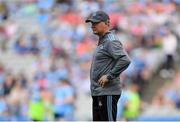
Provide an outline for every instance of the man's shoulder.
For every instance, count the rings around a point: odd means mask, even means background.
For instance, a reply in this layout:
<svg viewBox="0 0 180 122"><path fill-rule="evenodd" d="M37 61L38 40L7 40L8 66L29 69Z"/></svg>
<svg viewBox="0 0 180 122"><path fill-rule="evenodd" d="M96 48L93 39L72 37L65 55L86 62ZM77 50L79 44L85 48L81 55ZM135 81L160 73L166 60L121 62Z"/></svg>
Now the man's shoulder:
<svg viewBox="0 0 180 122"><path fill-rule="evenodd" d="M108 33L106 37L106 45L121 45L122 47L122 44L117 35L113 33Z"/></svg>
<svg viewBox="0 0 180 122"><path fill-rule="evenodd" d="M119 40L118 37L113 33L111 32L107 34L106 39L106 40L111 41L118 41Z"/></svg>

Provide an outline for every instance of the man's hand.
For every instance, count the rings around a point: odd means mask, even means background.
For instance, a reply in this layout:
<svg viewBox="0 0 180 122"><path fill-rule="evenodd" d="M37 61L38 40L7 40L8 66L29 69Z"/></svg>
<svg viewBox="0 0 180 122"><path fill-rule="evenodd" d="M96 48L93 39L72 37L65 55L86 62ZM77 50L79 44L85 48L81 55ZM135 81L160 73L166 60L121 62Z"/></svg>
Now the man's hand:
<svg viewBox="0 0 180 122"><path fill-rule="evenodd" d="M98 81L98 82L102 88L103 87L108 83L108 80L107 75L103 75Z"/></svg>

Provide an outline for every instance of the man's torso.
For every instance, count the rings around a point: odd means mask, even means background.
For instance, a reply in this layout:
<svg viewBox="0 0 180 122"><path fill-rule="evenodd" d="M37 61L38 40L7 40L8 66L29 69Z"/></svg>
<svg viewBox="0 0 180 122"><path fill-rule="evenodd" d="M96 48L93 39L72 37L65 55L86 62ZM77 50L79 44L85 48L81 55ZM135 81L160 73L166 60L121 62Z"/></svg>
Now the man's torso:
<svg viewBox="0 0 180 122"><path fill-rule="evenodd" d="M119 77L116 78L108 82L105 87L101 87L98 83L98 79L99 80L101 76L106 74L112 69L115 64L115 62L114 60L109 53L108 54L107 48L109 41L112 41L117 40L115 36L110 32L108 32L104 37L99 40L101 43L100 42L94 52L93 58L91 66L90 74L91 86L91 92L92 96L109 95L119 95L121 93L121 89L120 84Z"/></svg>

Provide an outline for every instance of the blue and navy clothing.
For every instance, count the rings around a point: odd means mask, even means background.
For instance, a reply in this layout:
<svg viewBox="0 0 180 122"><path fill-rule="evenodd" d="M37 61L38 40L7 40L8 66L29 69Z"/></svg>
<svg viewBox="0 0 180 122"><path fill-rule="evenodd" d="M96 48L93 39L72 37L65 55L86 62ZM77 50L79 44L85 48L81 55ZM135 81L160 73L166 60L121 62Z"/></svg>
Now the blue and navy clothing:
<svg viewBox="0 0 180 122"><path fill-rule="evenodd" d="M54 106L55 118L59 119L60 118L64 118L66 120L73 120L73 114L74 108L73 104L69 103L66 102L66 99L70 96L74 96L74 91L72 87L70 86L62 86L64 87L59 87L55 89L54 94L55 99L54 104Z"/></svg>

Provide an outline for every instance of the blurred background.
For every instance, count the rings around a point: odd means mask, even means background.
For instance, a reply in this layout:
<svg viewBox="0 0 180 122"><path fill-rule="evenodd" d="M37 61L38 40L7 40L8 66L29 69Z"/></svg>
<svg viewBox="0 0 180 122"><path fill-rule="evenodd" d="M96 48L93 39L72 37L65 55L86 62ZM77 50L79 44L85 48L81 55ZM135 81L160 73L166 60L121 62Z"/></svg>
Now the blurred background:
<svg viewBox="0 0 180 122"><path fill-rule="evenodd" d="M93 35L89 25L84 22L85 18L93 11L102 10L108 13L111 19L111 28L116 33L130 57L132 61L129 67L121 76L121 80L123 91L120 99L118 103L118 111L117 120L121 120L125 121L132 120L180 120L180 32L180 0L0 0L0 120L17 121L34 120L63 120L67 121L72 120L78 120L87 121L92 119L91 104L89 73L92 55L94 49L97 43L97 37Z"/></svg>

